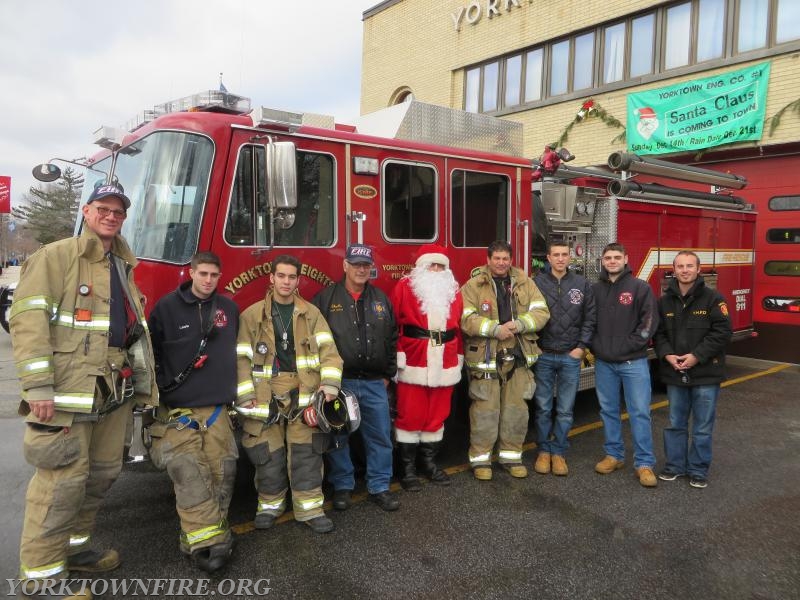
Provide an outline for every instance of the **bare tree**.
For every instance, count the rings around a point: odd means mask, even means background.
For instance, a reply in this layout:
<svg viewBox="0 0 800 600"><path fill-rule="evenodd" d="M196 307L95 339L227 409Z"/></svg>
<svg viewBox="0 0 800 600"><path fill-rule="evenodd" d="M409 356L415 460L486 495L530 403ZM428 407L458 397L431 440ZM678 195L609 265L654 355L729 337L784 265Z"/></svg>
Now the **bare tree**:
<svg viewBox="0 0 800 600"><path fill-rule="evenodd" d="M61 178L55 182L36 187L32 186L22 199L25 204L13 208L12 213L15 218L24 222L23 227L31 231L38 242L44 244L72 236L77 215L84 179L83 175L79 174L73 169L68 167L64 171Z"/></svg>

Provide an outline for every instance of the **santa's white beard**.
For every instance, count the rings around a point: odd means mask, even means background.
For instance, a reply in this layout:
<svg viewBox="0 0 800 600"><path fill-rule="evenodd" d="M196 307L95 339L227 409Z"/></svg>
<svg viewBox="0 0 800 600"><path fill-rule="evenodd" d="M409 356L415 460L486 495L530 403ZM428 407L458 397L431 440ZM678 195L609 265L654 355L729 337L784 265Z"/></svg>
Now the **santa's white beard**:
<svg viewBox="0 0 800 600"><path fill-rule="evenodd" d="M437 271L428 271L426 263L413 269L410 274L412 290L420 303L422 313L428 315L428 328L434 330L446 330L446 324L451 305L455 298L458 290L458 285L451 270Z"/></svg>

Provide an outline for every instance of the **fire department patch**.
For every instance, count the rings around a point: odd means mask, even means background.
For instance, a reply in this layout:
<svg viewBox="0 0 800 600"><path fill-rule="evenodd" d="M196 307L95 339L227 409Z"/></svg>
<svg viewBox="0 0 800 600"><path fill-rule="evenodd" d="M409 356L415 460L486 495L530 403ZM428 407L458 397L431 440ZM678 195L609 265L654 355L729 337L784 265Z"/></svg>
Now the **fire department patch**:
<svg viewBox="0 0 800 600"><path fill-rule="evenodd" d="M222 309L217 309L214 319L215 326L221 328L227 326L228 321L227 317Z"/></svg>
<svg viewBox="0 0 800 600"><path fill-rule="evenodd" d="M619 297L619 303L623 305L629 305L633 303L633 296L631 292L622 292Z"/></svg>
<svg viewBox="0 0 800 600"><path fill-rule="evenodd" d="M569 295L570 303L575 305L579 305L582 303L584 295L582 291L578 289L574 288L569 290L568 295Z"/></svg>
<svg viewBox="0 0 800 600"><path fill-rule="evenodd" d="M386 313L386 308L384 304L378 300L373 303L373 311L377 317L381 319L385 317Z"/></svg>
<svg viewBox="0 0 800 600"><path fill-rule="evenodd" d="M484 300L481 304L481 312L485 312L486 313L490 312L491 308L491 302L487 300Z"/></svg>
<svg viewBox="0 0 800 600"><path fill-rule="evenodd" d="M719 304L719 308L723 316L728 317L729 313L728 308L726 302L722 302Z"/></svg>

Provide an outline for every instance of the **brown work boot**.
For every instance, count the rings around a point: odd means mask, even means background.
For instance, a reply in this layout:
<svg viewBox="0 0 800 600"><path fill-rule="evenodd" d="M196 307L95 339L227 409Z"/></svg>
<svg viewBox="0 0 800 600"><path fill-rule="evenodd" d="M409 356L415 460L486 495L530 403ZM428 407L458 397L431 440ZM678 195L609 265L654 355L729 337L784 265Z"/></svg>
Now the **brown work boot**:
<svg viewBox="0 0 800 600"><path fill-rule="evenodd" d="M606 455L601 461L596 464L595 469L596 472L602 474L609 474L616 470L620 469L624 467L624 461L620 461L613 457Z"/></svg>
<svg viewBox="0 0 800 600"><path fill-rule="evenodd" d="M528 474L527 468L523 465L518 463L503 463L502 466L512 477L517 478L526 478Z"/></svg>
<svg viewBox="0 0 800 600"><path fill-rule="evenodd" d="M552 455L552 473L557 476L564 476L568 475L569 470L566 462L563 456L557 455Z"/></svg>
<svg viewBox="0 0 800 600"><path fill-rule="evenodd" d="M476 480L487 481L491 480L493 475L492 470L490 466L478 466L473 469L473 473Z"/></svg>
<svg viewBox="0 0 800 600"><path fill-rule="evenodd" d="M645 487L657 487L657 479L651 467L641 467L636 469L636 475L638 478L641 485Z"/></svg>
<svg viewBox="0 0 800 600"><path fill-rule="evenodd" d="M85 550L68 557L67 562L68 571L94 573L106 572L116 569L120 564L120 559L117 551L112 549L103 551L93 550Z"/></svg>
<svg viewBox="0 0 800 600"><path fill-rule="evenodd" d="M534 465L534 469L537 473L542 474L546 474L550 473L551 469L551 457L550 453L546 452L539 452L536 460Z"/></svg>

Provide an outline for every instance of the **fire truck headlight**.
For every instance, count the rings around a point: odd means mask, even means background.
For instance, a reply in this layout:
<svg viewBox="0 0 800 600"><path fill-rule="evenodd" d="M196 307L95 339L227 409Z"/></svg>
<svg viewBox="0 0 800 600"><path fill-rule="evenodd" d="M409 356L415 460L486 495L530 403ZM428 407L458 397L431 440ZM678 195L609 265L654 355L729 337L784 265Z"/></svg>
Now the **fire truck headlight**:
<svg viewBox="0 0 800 600"><path fill-rule="evenodd" d="M359 157L357 156L353 158L353 169L355 174L364 175L377 175L379 172L379 163L377 158Z"/></svg>

